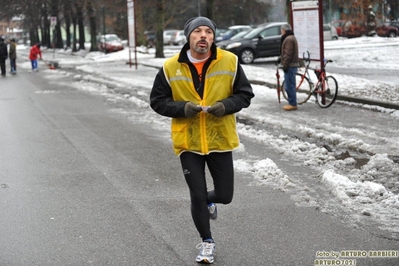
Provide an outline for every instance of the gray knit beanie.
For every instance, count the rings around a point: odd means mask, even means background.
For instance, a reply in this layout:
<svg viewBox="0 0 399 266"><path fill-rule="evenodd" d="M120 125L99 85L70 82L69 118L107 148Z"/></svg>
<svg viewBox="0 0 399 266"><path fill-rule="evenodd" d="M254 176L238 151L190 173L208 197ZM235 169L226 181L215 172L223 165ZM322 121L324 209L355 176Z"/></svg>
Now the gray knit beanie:
<svg viewBox="0 0 399 266"><path fill-rule="evenodd" d="M190 19L185 23L184 30L184 34L186 37L188 42L189 38L189 36L193 30L200 26L207 26L212 29L212 30L215 36L216 28L216 23L211 20L205 17L200 17L202 16L198 17L194 17Z"/></svg>

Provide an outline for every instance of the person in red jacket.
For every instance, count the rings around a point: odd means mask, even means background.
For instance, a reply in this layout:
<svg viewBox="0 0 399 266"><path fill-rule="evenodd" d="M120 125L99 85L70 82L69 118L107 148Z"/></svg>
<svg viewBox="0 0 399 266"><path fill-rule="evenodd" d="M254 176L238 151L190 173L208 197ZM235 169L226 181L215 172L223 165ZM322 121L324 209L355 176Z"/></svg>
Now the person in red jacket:
<svg viewBox="0 0 399 266"><path fill-rule="evenodd" d="M40 49L41 45L40 43L33 45L30 50L29 59L31 60L32 70L33 71L38 71L38 61L37 63L38 57L41 61L42 57L42 54Z"/></svg>

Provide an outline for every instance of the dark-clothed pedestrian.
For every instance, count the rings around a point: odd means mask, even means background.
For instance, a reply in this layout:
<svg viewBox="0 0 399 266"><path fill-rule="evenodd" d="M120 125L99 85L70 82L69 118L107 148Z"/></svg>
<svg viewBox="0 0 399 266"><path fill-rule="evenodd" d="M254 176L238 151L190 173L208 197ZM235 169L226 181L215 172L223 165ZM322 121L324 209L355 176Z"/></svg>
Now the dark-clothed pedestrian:
<svg viewBox="0 0 399 266"><path fill-rule="evenodd" d="M237 134L235 113L249 106L254 95L250 84L236 56L230 52L220 49L214 44L216 24L206 17L196 17L185 22L184 33L188 41L178 54L166 60L161 70L156 75L150 97L151 106L156 113L171 118L171 135L175 154L179 156L184 176L190 192L192 218L201 238L201 243L197 246L200 250L195 260L200 263L213 263L214 259L215 244L210 227L210 219L216 219L217 215L216 203L228 204L232 201L234 187L233 150L239 147L240 142ZM213 180L214 189L208 192L205 174L205 166L207 166Z"/></svg>
<svg viewBox="0 0 399 266"><path fill-rule="evenodd" d="M372 36L376 35L376 23L375 14L371 5L370 4L368 8L367 21L367 34L368 36Z"/></svg>
<svg viewBox="0 0 399 266"><path fill-rule="evenodd" d="M42 44L38 43L34 45L33 45L30 50L29 58L31 61L32 71L38 71L38 59L42 59L41 46L41 45Z"/></svg>
<svg viewBox="0 0 399 266"><path fill-rule="evenodd" d="M17 53L16 52L16 43L14 38L13 37L10 41L9 48L9 55L11 71L12 74L16 74L17 67L16 66Z"/></svg>
<svg viewBox="0 0 399 266"><path fill-rule="evenodd" d="M285 90L288 96L288 104L283 106L283 109L287 111L297 110L296 85L296 81L295 77L297 70L299 66L298 49L298 45L297 40L291 27L288 23L281 26L281 31L282 35L281 40L281 53L280 57L281 63L284 73L285 86Z"/></svg>
<svg viewBox="0 0 399 266"><path fill-rule="evenodd" d="M1 76L4 77L6 76L6 63L5 63L8 57L8 52L7 45L2 37L0 37L0 62Z"/></svg>

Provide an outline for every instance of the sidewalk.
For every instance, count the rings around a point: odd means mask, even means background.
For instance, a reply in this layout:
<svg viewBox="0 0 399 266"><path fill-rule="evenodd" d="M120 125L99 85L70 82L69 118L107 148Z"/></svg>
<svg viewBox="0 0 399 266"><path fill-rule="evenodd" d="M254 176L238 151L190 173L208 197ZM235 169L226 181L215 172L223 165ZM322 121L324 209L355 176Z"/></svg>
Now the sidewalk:
<svg viewBox="0 0 399 266"><path fill-rule="evenodd" d="M380 101L373 99L362 98L358 97L354 97L343 95L338 94L337 100L366 105L370 105L377 106L385 108L399 110L399 104L385 101ZM251 74L247 74L250 81L252 84L263 85L264 85L270 88L276 88L276 83L270 82L270 80L260 79L262 78L256 77L251 77ZM143 66L159 68L163 65L159 63L160 62L149 60L144 61L146 62L139 62L139 64ZM246 65L243 65L244 70L245 70L250 67ZM249 73L249 71L246 71L246 73ZM338 87L340 86L338 83ZM260 67L257 68L261 69Z"/></svg>
<svg viewBox="0 0 399 266"><path fill-rule="evenodd" d="M349 80L341 75L331 73L338 81L339 92L337 100L340 101L369 106L374 109L380 107L397 110L399 110L399 104L396 100L396 97L390 97L389 93L397 94L396 91L399 90L399 86L395 86L394 90L390 90L390 85L383 86L378 93L368 92L374 98L368 98L348 95L347 90L358 90L357 95L367 95L362 93L364 80L351 77ZM44 58L46 63L49 67L56 65L61 69L66 65L79 65L92 64L97 62L106 63L126 62L128 68L132 70L136 69L135 65L129 66L129 51L126 49L121 52L108 54L96 53L90 53L83 51L73 54L69 51L57 50L54 52L51 48L43 51L46 55ZM242 65L248 78L252 84L261 85L272 89L276 89L276 82L275 69L261 67L254 65ZM153 54L137 52L137 69L141 66L156 68L158 69L162 67L164 61L179 50L164 50L165 58L155 58ZM95 69L97 73L103 73L102 77L107 78L107 74L108 68L103 68L99 67ZM135 60L133 52L130 56L133 64ZM375 82L377 86L381 86L380 83ZM78 68L82 71L85 71L84 68ZM374 84L367 81L370 85Z"/></svg>

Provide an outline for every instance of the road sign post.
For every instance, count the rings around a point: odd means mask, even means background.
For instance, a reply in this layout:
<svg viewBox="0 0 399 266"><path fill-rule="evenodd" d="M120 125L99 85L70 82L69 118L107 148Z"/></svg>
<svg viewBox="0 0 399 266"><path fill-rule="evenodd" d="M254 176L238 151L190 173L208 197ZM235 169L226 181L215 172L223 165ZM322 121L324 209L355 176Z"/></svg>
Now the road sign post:
<svg viewBox="0 0 399 266"><path fill-rule="evenodd" d="M136 41L136 37L135 18L135 13L134 0L127 0L128 28L128 37L129 57L129 63L130 67L132 65L131 58L131 54L132 50L134 51L135 59L135 65L137 70L137 58Z"/></svg>
<svg viewBox="0 0 399 266"><path fill-rule="evenodd" d="M55 16L51 16L50 19L50 26L52 34L51 43L51 45L53 49L53 60L55 57L55 52L56 38L56 34L55 29L57 22L57 17Z"/></svg>

